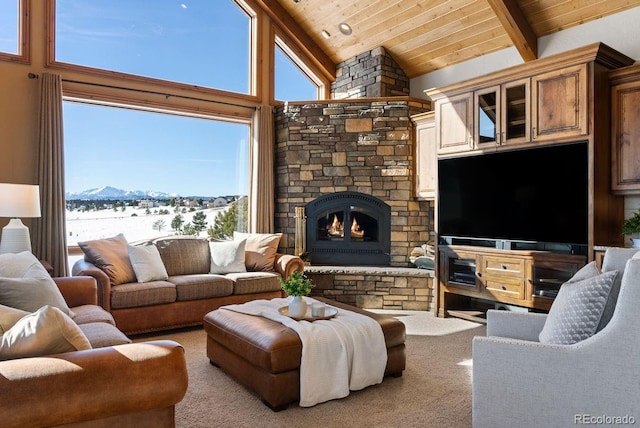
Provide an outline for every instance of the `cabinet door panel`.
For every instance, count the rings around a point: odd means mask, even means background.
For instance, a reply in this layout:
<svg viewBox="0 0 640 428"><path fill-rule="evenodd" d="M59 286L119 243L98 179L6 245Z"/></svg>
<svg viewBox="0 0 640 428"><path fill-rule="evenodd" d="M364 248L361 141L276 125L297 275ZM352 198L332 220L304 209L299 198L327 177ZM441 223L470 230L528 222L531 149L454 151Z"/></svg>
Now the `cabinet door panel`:
<svg viewBox="0 0 640 428"><path fill-rule="evenodd" d="M502 85L501 89L502 108L502 115L501 132L502 130L501 144L516 144L529 142L531 137L530 90L530 79L527 78Z"/></svg>
<svg viewBox="0 0 640 428"><path fill-rule="evenodd" d="M616 191L634 191L633 193L640 191L640 82L636 82L630 85L623 85L613 89L613 104L612 108L613 128L613 151L612 188Z"/></svg>
<svg viewBox="0 0 640 428"><path fill-rule="evenodd" d="M533 140L556 140L588 134L588 105L587 70L586 65L580 65L538 75L532 78L533 116Z"/></svg>
<svg viewBox="0 0 640 428"><path fill-rule="evenodd" d="M436 131L433 113L431 116L416 122L416 187L415 196L420 199L431 200L435 198L436 192L437 158Z"/></svg>
<svg viewBox="0 0 640 428"><path fill-rule="evenodd" d="M500 125L500 119L502 115L500 97L500 86L495 86L474 92L474 106L475 112L474 121L475 127L474 140L478 148L493 147L501 143L500 138L501 134Z"/></svg>
<svg viewBox="0 0 640 428"><path fill-rule="evenodd" d="M438 100L436 106L437 138L438 150L438 154L462 152L473 149L472 132L472 94L462 94L464 95Z"/></svg>

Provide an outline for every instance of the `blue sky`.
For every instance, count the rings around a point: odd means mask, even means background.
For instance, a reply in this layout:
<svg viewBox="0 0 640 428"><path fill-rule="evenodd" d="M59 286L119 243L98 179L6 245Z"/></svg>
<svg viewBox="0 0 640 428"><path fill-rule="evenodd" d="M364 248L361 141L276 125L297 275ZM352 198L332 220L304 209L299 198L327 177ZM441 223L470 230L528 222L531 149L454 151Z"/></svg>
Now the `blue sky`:
<svg viewBox="0 0 640 428"><path fill-rule="evenodd" d="M249 42L248 17L230 0L158 1L144 0L57 0L56 60L244 93L248 93ZM100 107L67 102L64 111L65 133L66 191L80 191L108 185L126 190L150 190L187 195L213 196L248 193L248 125ZM315 87L284 55L276 55L276 97L283 100L314 99Z"/></svg>

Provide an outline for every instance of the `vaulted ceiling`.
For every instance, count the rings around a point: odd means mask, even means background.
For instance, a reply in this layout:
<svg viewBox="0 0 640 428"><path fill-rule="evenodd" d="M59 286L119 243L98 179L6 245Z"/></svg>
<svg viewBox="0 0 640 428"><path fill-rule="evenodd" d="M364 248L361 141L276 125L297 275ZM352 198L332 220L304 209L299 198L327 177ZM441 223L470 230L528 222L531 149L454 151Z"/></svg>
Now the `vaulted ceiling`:
<svg viewBox="0 0 640 428"><path fill-rule="evenodd" d="M505 48L515 46L525 62L537 58L537 38L640 5L640 0L257 0L272 14L277 14L281 23L286 25L291 34L319 57L318 62L325 68L382 45L394 58L410 78ZM347 23L352 30L350 35L345 35L337 28L340 23Z"/></svg>

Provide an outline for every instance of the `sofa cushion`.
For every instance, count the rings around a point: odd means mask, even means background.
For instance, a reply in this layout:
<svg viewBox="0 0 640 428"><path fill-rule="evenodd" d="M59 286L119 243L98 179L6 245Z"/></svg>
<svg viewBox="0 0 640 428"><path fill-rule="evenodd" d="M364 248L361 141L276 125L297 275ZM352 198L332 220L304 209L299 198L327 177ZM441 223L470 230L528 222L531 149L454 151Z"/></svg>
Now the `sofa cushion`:
<svg viewBox="0 0 640 428"><path fill-rule="evenodd" d="M173 276L168 279L176 285L177 301L184 301L193 300L216 297L227 296L233 294L233 282L224 276L213 274L201 274L197 275L193 275Z"/></svg>
<svg viewBox="0 0 640 428"><path fill-rule="evenodd" d="M151 281L166 280L168 276L159 252L155 245L134 246L129 245L127 246L131 264L135 273L137 281L142 283Z"/></svg>
<svg viewBox="0 0 640 428"><path fill-rule="evenodd" d="M2 334L8 330L16 324L20 319L29 314L29 312L0 304L0 334Z"/></svg>
<svg viewBox="0 0 640 428"><path fill-rule="evenodd" d="M211 257L210 273L215 274L224 274L236 272L246 272L245 259L245 252L246 240L242 239L241 240L209 242Z"/></svg>
<svg viewBox="0 0 640 428"><path fill-rule="evenodd" d="M115 309L136 307L160 304L171 303L176 300L176 288L174 284L166 281L151 281L153 282L141 283L136 282L124 284L112 287L111 292L111 308Z"/></svg>
<svg viewBox="0 0 640 428"><path fill-rule="evenodd" d="M590 337L595 334L603 314L609 293L618 273L617 271L612 271L573 282L568 282L562 285L551 307L543 328L539 335L540 342L545 343L561 344L568 345L579 342Z"/></svg>
<svg viewBox="0 0 640 428"><path fill-rule="evenodd" d="M73 318L74 322L79 325L97 322L111 324L115 326L115 320L111 314L100 306L94 305L82 305L73 307L72 309L75 315Z"/></svg>
<svg viewBox="0 0 640 428"><path fill-rule="evenodd" d="M282 235L281 233L271 234L234 232L234 240L239 240L246 239L245 254L245 263L248 271L274 271L274 267L275 259L279 243Z"/></svg>
<svg viewBox="0 0 640 428"><path fill-rule="evenodd" d="M280 279L280 275L272 272L247 272L243 273L231 273L226 275L226 277L234 281L234 294L240 295L245 294L260 293L264 292L277 291L281 290Z"/></svg>
<svg viewBox="0 0 640 428"><path fill-rule="evenodd" d="M47 355L87 349L91 349L90 343L80 328L62 311L55 307L46 305L34 312L22 318L12 327L2 335L0 342L0 360Z"/></svg>
<svg viewBox="0 0 640 428"><path fill-rule="evenodd" d="M637 248L627 248L611 247L606 250L604 258L602 262L602 272L617 271L623 273L628 260L636 255L640 250ZM611 288L603 314L597 330L600 331L607 325L614 313L623 275L619 274L616 278Z"/></svg>
<svg viewBox="0 0 640 428"><path fill-rule="evenodd" d="M79 327L90 343L93 348L98 348L118 345L132 343L132 341L118 329L114 326L108 323L98 322L82 324Z"/></svg>
<svg viewBox="0 0 640 428"><path fill-rule="evenodd" d="M85 254L85 259L99 268L107 274L112 285L117 285L136 281L135 273L131 264L127 248L127 241L123 234L118 234L117 236L106 239L78 242L78 245Z"/></svg>
<svg viewBox="0 0 640 428"><path fill-rule="evenodd" d="M70 317L74 315L69 308L55 283L50 276L45 278L0 278L0 304L30 312L34 312L40 308L46 305L57 307Z"/></svg>
<svg viewBox="0 0 640 428"><path fill-rule="evenodd" d="M199 238L179 238L174 237L155 240L155 244L158 249L164 265L169 276L200 274L208 273L210 269L211 260L208 240Z"/></svg>

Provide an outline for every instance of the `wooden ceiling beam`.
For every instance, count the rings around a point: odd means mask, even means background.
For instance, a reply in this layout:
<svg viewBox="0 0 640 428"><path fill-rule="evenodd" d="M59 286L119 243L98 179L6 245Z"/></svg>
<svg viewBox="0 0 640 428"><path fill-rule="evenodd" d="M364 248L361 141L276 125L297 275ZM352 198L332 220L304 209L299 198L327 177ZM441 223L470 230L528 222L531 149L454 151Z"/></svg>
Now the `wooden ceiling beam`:
<svg viewBox="0 0 640 428"><path fill-rule="evenodd" d="M335 81L336 75L336 65L331 59L320 47L302 28L280 4L274 0L253 0L269 17L277 27L299 46L297 47L302 50L322 73L327 78L331 81Z"/></svg>
<svg viewBox="0 0 640 428"><path fill-rule="evenodd" d="M537 37L525 17L516 0L487 0L499 20L525 62L531 61L537 59Z"/></svg>

